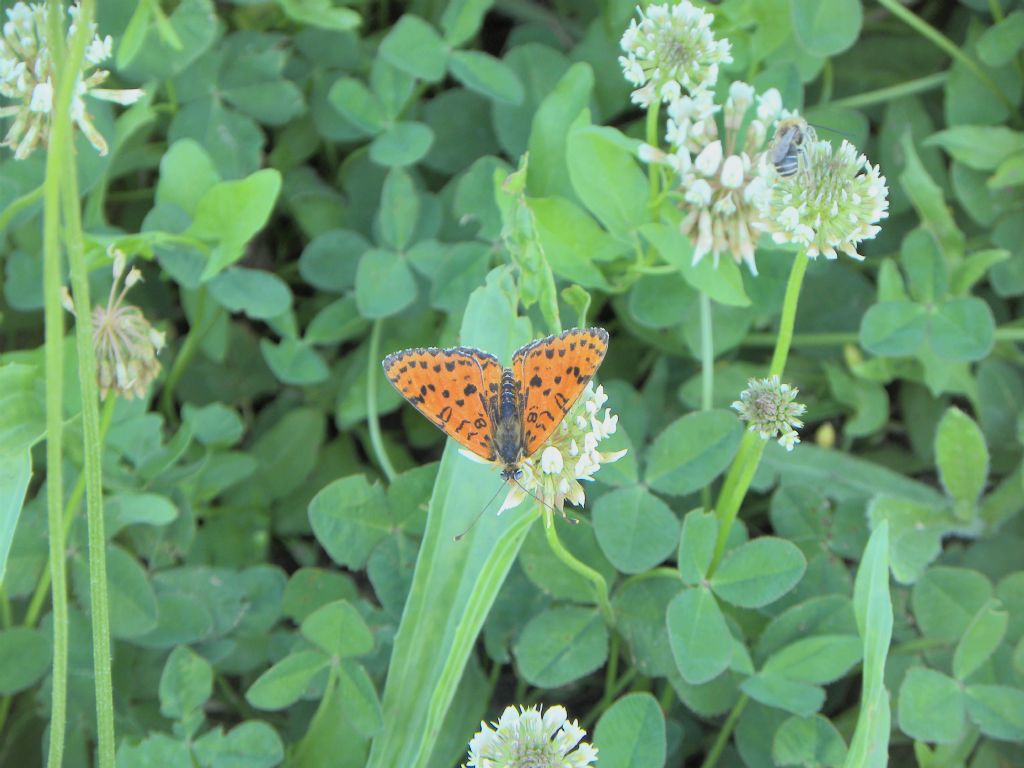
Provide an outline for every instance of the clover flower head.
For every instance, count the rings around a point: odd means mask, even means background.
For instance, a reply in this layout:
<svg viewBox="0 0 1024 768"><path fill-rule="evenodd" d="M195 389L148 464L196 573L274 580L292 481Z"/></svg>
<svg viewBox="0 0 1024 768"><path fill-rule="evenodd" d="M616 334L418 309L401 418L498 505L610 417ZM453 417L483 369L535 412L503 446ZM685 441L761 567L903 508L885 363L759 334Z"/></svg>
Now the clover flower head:
<svg viewBox="0 0 1024 768"><path fill-rule="evenodd" d="M481 730L470 740L468 760L464 768L585 768L597 760L597 749L581 739L587 734L575 721L568 722L566 709L561 706L550 707L543 715L539 706L518 709L509 705L496 723L481 723Z"/></svg>
<svg viewBox="0 0 1024 768"><path fill-rule="evenodd" d="M716 104L710 91L675 99L668 107L666 140L671 150L659 156L652 151L645 154L655 162L664 162L675 171L679 204L683 211L680 229L694 245L693 264L711 253L716 265L722 252L728 254L738 263L744 262L756 274L755 250L760 231L756 225L768 188L755 159L763 154L769 129L782 113L780 96L774 88L759 96L749 84L738 81L733 83L723 104Z"/></svg>
<svg viewBox="0 0 1024 768"><path fill-rule="evenodd" d="M862 260L856 246L863 240L873 238L881 229L876 223L888 216L888 191L885 178L877 165L873 165L845 139L836 151L828 141L816 141L801 150L803 154L800 170L789 176L780 176L770 162L762 163L761 174L770 193L759 200L761 215L760 228L771 235L775 243L795 243L804 248L808 256L813 258L821 254L834 260L840 250L855 259Z"/></svg>
<svg viewBox="0 0 1024 768"><path fill-rule="evenodd" d="M626 79L638 88L631 93L633 102L645 107L657 101L669 102L686 92L693 94L712 88L717 80L720 64L732 62L729 41L716 39L710 28L714 17L685 0L676 3L650 5L645 9L638 6L639 20L633 19L621 39L621 47L626 55L619 58Z"/></svg>
<svg viewBox="0 0 1024 768"><path fill-rule="evenodd" d="M799 418L806 410L805 406L795 400L800 390L780 382L779 376L775 375L769 378L749 380L747 388L741 393L739 400L732 403L732 407L738 412L741 419L749 422L748 430L757 433L765 440L778 437L778 442L790 452L800 440L796 429L802 427L803 423Z"/></svg>
<svg viewBox="0 0 1024 768"><path fill-rule="evenodd" d="M516 507L531 495L562 512L566 501L581 507L585 502L585 492L580 481L592 481L603 464L616 461L626 454L626 450L607 452L598 451L599 442L616 432L618 419L608 408L601 410L608 398L602 387L589 384L583 393L561 423L533 455L521 461L519 478L513 483L498 513ZM460 449L461 454L472 460L489 464L468 450Z"/></svg>
<svg viewBox="0 0 1024 768"><path fill-rule="evenodd" d="M123 253L112 249L114 278L106 305L97 305L92 311L93 341L97 358L97 375L101 396L105 399L110 391L129 399L144 397L161 368L157 355L165 345L165 335L154 329L138 307L123 303L128 290L143 279L141 273L136 267L125 272L126 260ZM62 298L65 308L74 315L74 305L65 287Z"/></svg>
<svg viewBox="0 0 1024 768"><path fill-rule="evenodd" d="M0 31L0 97L16 103L0 106L0 118L13 116L13 122L0 144L12 148L16 159L23 159L41 144L45 144L49 137L54 96L55 66L46 39L46 4L18 2L6 11L7 20ZM144 92L139 89L120 90L100 88L109 76L109 71L95 68L112 55L112 40L110 36L98 37L95 23L90 23L89 33L91 39L86 49L82 69L78 74L71 100L71 118L101 155L108 152L107 142L96 128L86 109L85 96L125 105L135 103ZM79 9L76 3L69 8L70 23L67 35L69 45L79 20Z"/></svg>

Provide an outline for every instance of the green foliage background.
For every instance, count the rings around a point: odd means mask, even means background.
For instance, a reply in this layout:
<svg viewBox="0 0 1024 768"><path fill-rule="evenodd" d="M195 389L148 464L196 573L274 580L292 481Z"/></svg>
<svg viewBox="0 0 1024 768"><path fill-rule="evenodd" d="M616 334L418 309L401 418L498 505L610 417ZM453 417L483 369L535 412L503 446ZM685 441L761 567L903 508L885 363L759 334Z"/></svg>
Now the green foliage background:
<svg viewBox="0 0 1024 768"><path fill-rule="evenodd" d="M702 511L736 452L743 427L726 409L752 377L766 373L793 253L762 243L756 278L727 261L690 266L691 247L649 209L646 170L633 157L644 127L617 62L619 38L635 10L629 2L482 0L356 3L347 8L318 0L135 2L103 0L96 20L115 40L114 79L148 94L124 111L89 102L112 152L101 158L79 136L77 160L93 296L110 287L109 245L125 250L146 278L129 296L171 340L151 401L119 401L105 411L103 461L118 766L451 766L479 725L509 704L560 703L589 730L604 768L680 765L855 765L988 766L1024 764L1024 355L1024 133L1024 7L1013 0L896 3L849 0L729 0L708 6L736 58L719 79L776 88L829 138L850 137L889 177L891 214L862 261L817 262L807 271L786 378L809 407L802 443L791 455L769 443L720 565L711 566L720 520ZM464 542L451 541L498 488L497 475L462 458L393 391L378 367L384 354L407 346L473 344L505 358L529 339L586 322L608 327L613 342L599 376L621 421L612 445L630 453L599 473L578 526L556 523L558 538L608 589L610 610L590 580L564 566L529 510L485 517ZM48 611L42 329L41 152L22 162L0 156L0 313L0 765L40 763L49 713L52 619ZM81 503L81 424L74 345L68 340L65 421L71 606L67 765L90 765L95 744L88 561ZM714 409L701 412L699 293L713 298Z"/></svg>

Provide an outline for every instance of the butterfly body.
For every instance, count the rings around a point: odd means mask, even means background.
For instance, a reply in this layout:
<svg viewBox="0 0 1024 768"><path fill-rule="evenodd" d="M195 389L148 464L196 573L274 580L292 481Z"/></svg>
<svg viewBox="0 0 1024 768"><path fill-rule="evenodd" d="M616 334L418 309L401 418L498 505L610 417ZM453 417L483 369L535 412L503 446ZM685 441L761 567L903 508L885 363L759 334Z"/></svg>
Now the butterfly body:
<svg viewBox="0 0 1024 768"><path fill-rule="evenodd" d="M558 426L582 392L601 363L607 349L608 335L602 328L572 330L532 342L515 352L512 367L503 367L494 355L469 347L408 349L389 355L383 362L385 373L397 390L419 411L447 434L473 453L502 467L502 479L512 481L519 477L523 461L532 456Z"/></svg>

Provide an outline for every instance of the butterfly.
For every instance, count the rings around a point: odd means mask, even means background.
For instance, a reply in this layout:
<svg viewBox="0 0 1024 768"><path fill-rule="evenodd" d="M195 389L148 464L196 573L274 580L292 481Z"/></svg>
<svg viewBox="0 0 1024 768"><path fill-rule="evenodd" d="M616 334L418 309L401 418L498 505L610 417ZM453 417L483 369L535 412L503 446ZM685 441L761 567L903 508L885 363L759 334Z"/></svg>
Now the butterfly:
<svg viewBox="0 0 1024 768"><path fill-rule="evenodd" d="M602 363L608 347L609 334L603 328L573 329L529 343L515 352L511 367L505 369L494 355L470 347L406 349L387 356L383 362L384 373L403 397L440 429L474 454L502 466L501 478L507 482L520 478L520 463L533 455L564 419Z"/></svg>

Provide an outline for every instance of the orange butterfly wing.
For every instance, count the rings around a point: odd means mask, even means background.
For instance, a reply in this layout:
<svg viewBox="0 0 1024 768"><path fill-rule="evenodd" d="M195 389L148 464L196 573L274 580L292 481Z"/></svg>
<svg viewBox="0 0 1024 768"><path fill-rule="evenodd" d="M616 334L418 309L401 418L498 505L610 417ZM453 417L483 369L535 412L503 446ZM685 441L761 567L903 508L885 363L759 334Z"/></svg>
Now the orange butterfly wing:
<svg viewBox="0 0 1024 768"><path fill-rule="evenodd" d="M488 461L496 461L496 454L491 437L493 424L486 406L487 398L498 390L502 368L496 357L474 349L462 347L453 349L415 348L394 353L384 358L383 365L386 376L405 399L444 432L469 450Z"/></svg>
<svg viewBox="0 0 1024 768"><path fill-rule="evenodd" d="M575 403L603 361L608 345L608 332L600 328L572 329L557 335L538 340L518 350L513 357L513 369L523 391L523 446L525 456L532 456L540 446L555 430Z"/></svg>

